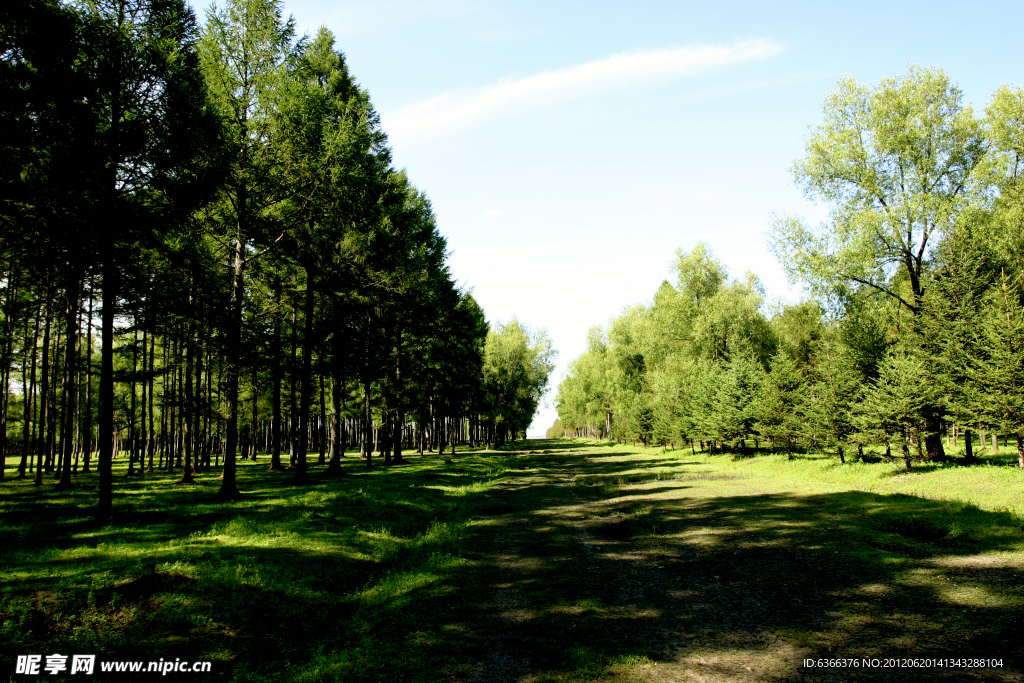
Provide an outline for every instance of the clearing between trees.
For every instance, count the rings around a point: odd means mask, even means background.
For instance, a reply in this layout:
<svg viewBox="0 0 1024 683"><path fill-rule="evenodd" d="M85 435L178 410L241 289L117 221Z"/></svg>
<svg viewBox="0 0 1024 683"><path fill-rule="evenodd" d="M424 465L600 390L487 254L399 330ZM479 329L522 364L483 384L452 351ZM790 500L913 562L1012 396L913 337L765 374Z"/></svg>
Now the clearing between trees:
<svg viewBox="0 0 1024 683"><path fill-rule="evenodd" d="M940 463L901 473L899 464L839 463L829 457L772 455L745 458L563 439L519 442L506 451L460 451L454 456L413 456L408 465L366 471L359 458L345 458L345 476L292 487L290 477L245 460L238 469L248 495L233 504L213 503L209 492L219 484L212 474L193 485L171 487L172 474L118 479L114 522L100 526L92 518L94 475L82 475L74 491L35 490L29 481L9 481L1 490L0 657L12 675L18 654L97 654L99 660L212 660L208 681L734 681L935 680L1020 681L1023 667L1018 620L1024 606L1023 474L1010 460L970 468ZM884 667L888 659L907 667L931 660L994 660L999 666L910 668ZM804 660L878 660L882 666L807 667Z"/></svg>

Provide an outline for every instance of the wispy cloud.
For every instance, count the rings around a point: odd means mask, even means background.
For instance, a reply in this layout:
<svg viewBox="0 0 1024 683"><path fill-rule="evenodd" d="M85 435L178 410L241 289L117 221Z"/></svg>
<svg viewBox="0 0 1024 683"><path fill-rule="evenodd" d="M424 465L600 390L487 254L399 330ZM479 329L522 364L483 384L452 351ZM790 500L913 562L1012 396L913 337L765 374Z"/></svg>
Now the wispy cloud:
<svg viewBox="0 0 1024 683"><path fill-rule="evenodd" d="M382 115L384 127L392 140L408 141L461 126L493 114L534 109L583 97L594 93L628 86L641 82L693 74L713 67L767 58L779 53L783 46L766 40L755 40L726 45L703 45L620 54L575 66L508 81L473 91L443 94Z"/></svg>

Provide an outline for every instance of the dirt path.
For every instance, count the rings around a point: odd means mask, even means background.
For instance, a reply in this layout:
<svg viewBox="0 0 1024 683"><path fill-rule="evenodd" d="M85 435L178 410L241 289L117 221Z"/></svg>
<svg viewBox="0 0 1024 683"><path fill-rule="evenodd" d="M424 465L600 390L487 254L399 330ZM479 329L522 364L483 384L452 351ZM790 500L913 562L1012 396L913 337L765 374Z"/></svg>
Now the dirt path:
<svg viewBox="0 0 1024 683"><path fill-rule="evenodd" d="M579 453L524 454L493 495L473 553L476 561L489 568L489 590L477 604L489 634L484 653L468 680L474 683L604 680L683 681L969 680L1022 681L1013 667L964 670L930 669L928 675L899 669L817 670L803 666L804 658L980 656L985 653L985 637L968 632L961 612L944 611L913 594L913 586L886 587L892 570L847 556L828 527L819 524L822 510L801 499L762 492L745 482L703 477L605 487L577 485L575 475L604 465ZM990 642L988 651L995 655L1005 645ZM1008 627L994 629L998 637L1009 637Z"/></svg>

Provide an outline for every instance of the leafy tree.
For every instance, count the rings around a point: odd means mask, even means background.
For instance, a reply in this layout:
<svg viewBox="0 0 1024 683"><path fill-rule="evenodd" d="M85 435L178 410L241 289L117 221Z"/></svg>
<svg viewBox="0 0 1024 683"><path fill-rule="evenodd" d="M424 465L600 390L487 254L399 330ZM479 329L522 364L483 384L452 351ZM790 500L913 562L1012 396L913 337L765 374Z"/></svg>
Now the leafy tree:
<svg viewBox="0 0 1024 683"><path fill-rule="evenodd" d="M863 388L862 379L848 350L841 344L833 340L826 340L817 354L817 363L812 372L803 407L805 431L811 442L835 448L841 462L845 463L844 448L849 437L857 431L853 416Z"/></svg>
<svg viewBox="0 0 1024 683"><path fill-rule="evenodd" d="M938 251L936 265L922 310L922 323L927 332L923 339L923 348L934 366L933 381L941 389L940 396L945 412L957 422L968 426L965 436L967 461L974 461L970 425L976 424L988 404L990 389L981 380L977 371L977 362L982 352L978 330L989 317L986 310L991 302L987 296L998 276L1000 260L984 239L979 239L976 230L965 228L946 240Z"/></svg>
<svg viewBox="0 0 1024 683"><path fill-rule="evenodd" d="M762 435L771 440L773 446L782 443L789 458L793 460L793 450L802 431L802 419L801 410L804 403L805 381L798 368L795 361L784 354L780 354L775 357L771 369L765 376L752 408L752 413L756 420L754 427Z"/></svg>
<svg viewBox="0 0 1024 683"><path fill-rule="evenodd" d="M277 145L281 138L281 121L276 104L276 97L296 56L293 19L284 20L279 0L230 0L224 8L210 7L199 51L212 102L224 125L224 139L228 141L230 165L227 180L220 190L216 225L230 243L231 276L228 312L225 328L227 428L223 476L218 497L232 499L240 496L236 482L236 451L238 443L239 380L246 266L272 246L284 232L282 226L273 220L273 211L286 197L286 185L281 175L283 160Z"/></svg>
<svg viewBox="0 0 1024 683"><path fill-rule="evenodd" d="M514 318L508 322L491 328L486 337L483 371L486 391L498 401L495 418L499 432L499 443L523 433L531 422L546 387L556 353L544 330L531 331Z"/></svg>
<svg viewBox="0 0 1024 683"><path fill-rule="evenodd" d="M1024 307L1019 286L1010 283L1004 273L999 282L999 287L993 291L993 301L986 314L979 346L982 352L977 360L977 372L979 381L986 389L986 399L982 412L991 422L1016 436L1019 466L1024 469Z"/></svg>
<svg viewBox="0 0 1024 683"><path fill-rule="evenodd" d="M600 327L593 327L588 334L588 349L571 363L568 374L559 385L555 403L561 417L560 424L565 425L576 435L595 435L603 428L604 436L610 438L614 390L606 335Z"/></svg>
<svg viewBox="0 0 1024 683"><path fill-rule="evenodd" d="M894 438L900 443L907 470L911 469L912 456L908 447L912 437L921 443L925 426L921 417L927 405L934 405L938 399L938 388L931 382L920 354L906 343L901 343L886 357L879 369L879 376L865 392L857 411L860 433L863 438L886 445L887 451Z"/></svg>
<svg viewBox="0 0 1024 683"><path fill-rule="evenodd" d="M813 128L806 144L806 156L794 165L794 177L809 198L825 200L834 206L830 221L815 230L797 218L779 217L773 221L773 249L791 278L809 283L815 292L833 297L838 285L874 289L896 300L916 317L923 305L929 261L934 244L957 225L969 203L975 173L986 152L982 123L962 101L962 93L942 70L912 67L905 76L883 80L873 89L844 78L824 103L824 123ZM943 455L936 410L922 406L929 414L928 455L933 458Z"/></svg>

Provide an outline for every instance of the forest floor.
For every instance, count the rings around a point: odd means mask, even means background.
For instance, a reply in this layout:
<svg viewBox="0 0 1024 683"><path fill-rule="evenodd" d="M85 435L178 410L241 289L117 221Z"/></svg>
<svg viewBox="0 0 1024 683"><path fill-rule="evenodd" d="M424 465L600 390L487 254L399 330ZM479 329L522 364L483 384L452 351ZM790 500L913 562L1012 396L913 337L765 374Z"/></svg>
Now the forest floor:
<svg viewBox="0 0 1024 683"><path fill-rule="evenodd" d="M819 456L741 458L572 440L532 440L504 452L460 452L452 458L411 456L409 465L365 471L357 457L346 459L346 476L292 487L289 473L265 473L266 460L240 466L241 502L215 503L216 474L203 475L196 486L174 486L171 474L129 479L119 470L115 522L99 526L90 519L96 480L84 474L70 493L8 479L0 490L0 680L79 680L83 675L13 676L17 654L98 654L101 661L212 660L210 674L96 673L91 680L334 681L572 682L577 681L1024 681L1019 617L1024 611L1024 474L1008 464L919 466L907 475L895 464L847 463Z"/></svg>

